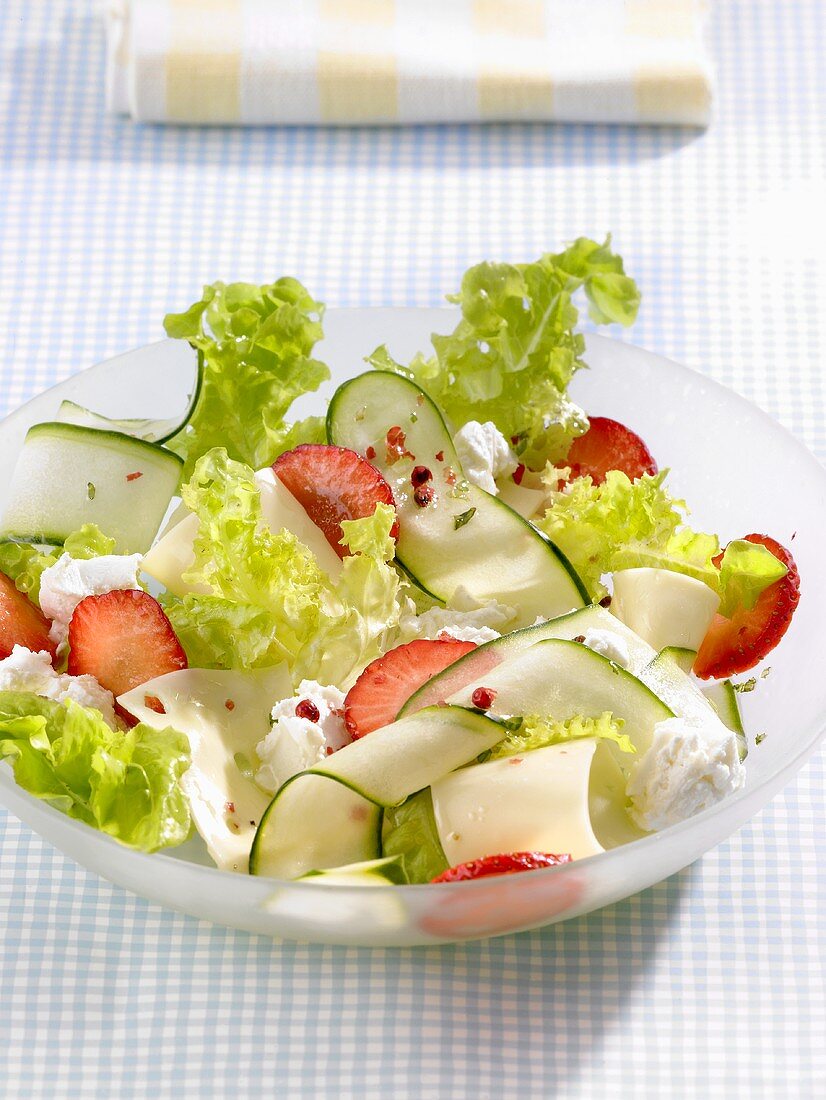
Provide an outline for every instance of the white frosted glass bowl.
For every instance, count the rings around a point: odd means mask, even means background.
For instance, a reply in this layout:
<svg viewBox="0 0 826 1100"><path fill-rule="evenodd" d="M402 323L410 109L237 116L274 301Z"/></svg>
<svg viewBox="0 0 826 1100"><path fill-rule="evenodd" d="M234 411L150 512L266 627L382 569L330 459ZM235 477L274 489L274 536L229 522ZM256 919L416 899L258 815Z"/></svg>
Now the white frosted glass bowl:
<svg viewBox="0 0 826 1100"><path fill-rule="evenodd" d="M361 888L283 882L228 874L211 867L198 839L166 854L142 855L65 816L16 787L9 767L0 766L0 799L20 819L81 864L135 893L190 914L249 931L303 940L348 944L411 945L495 935L575 917L633 894L682 869L742 825L771 799L815 750L826 722L826 679L821 668L826 610L826 570L822 567L826 533L826 471L800 443L756 407L724 387L661 357L605 338L590 337L586 357L592 369L576 376L572 394L590 412L624 421L644 437L661 467L670 466L672 491L688 500L695 525L718 531L724 541L753 531L769 533L792 548L801 573L801 602L788 634L770 658L771 673L751 695L741 696L748 731L769 734L748 756L746 788L715 808L687 822L628 846L556 868L462 884ZM29 425L52 418L65 397L112 416L170 416L183 407L192 375L192 353L185 344L166 341L132 351L81 373L31 401L0 424L0 464L9 472ZM319 354L332 368L333 378L321 394L301 400L301 415L318 410L337 384L362 370L364 356L382 342L400 359L428 346L431 331L449 331L456 319L450 310L329 310ZM7 489L8 479L0 488L0 508Z"/></svg>

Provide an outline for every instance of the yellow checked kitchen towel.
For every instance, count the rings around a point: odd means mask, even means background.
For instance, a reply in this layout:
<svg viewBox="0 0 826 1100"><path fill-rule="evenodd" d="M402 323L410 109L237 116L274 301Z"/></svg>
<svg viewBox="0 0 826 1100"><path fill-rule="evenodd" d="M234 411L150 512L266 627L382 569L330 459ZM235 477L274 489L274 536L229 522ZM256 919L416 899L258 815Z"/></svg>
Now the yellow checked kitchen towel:
<svg viewBox="0 0 826 1100"><path fill-rule="evenodd" d="M140 121L206 124L394 124L459 121L517 120L707 124L711 99L711 73L703 41L705 0L109 0L106 11L108 48L107 94L110 109Z"/></svg>

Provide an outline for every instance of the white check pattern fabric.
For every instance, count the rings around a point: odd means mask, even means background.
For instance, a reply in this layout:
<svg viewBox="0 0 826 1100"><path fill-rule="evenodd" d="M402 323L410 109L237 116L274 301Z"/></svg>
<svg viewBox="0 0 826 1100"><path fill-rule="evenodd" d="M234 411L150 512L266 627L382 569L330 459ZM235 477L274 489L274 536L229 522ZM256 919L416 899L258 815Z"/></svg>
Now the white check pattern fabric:
<svg viewBox="0 0 826 1100"><path fill-rule="evenodd" d="M436 305L468 264L485 257L526 258L584 232L610 231L646 295L640 321L627 338L703 370L757 401L826 459L823 365L826 355L826 242L823 229L826 8L819 0L718 0L711 27L720 90L716 118L706 133L677 128L502 125L363 129L193 129L139 125L104 114L104 40L96 8L86 0L5 0L0 7L0 403L4 411L83 366L160 336L163 312L186 306L204 281L295 273L331 305ZM546 930L461 946L379 951L276 943L178 915L117 889L72 863L9 815L0 811L0 1093L5 1097L219 1097L580 1100L608 1097L660 1100L815 1100L826 1095L824 760L822 752L762 814L688 870L622 903Z"/></svg>
<svg viewBox="0 0 826 1100"><path fill-rule="evenodd" d="M499 119L706 124L711 103L711 73L703 38L705 0L354 0L109 0L106 6L107 56L107 99L110 109L143 121L258 124L262 123L353 124L488 121Z"/></svg>

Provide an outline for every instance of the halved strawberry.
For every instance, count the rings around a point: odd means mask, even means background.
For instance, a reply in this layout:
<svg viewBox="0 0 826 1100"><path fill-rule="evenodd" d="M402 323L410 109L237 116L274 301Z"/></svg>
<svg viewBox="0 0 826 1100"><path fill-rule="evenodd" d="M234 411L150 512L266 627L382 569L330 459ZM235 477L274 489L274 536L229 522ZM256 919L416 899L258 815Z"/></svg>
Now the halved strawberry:
<svg viewBox="0 0 826 1100"><path fill-rule="evenodd" d="M459 864L446 870L431 880L433 883L456 882L495 876L500 876L564 864L572 862L570 854L552 854L537 852L517 852L489 856Z"/></svg>
<svg viewBox="0 0 826 1100"><path fill-rule="evenodd" d="M379 471L355 451L337 446L318 444L303 444L280 456L272 466L275 474L306 511L311 519L321 530L341 559L350 553L341 543L341 521L372 516L378 503L384 503L396 508L391 488ZM395 539L398 534L398 521L391 528L391 536Z"/></svg>
<svg viewBox="0 0 826 1100"><path fill-rule="evenodd" d="M4 659L10 655L15 645L20 645L34 652L47 651L54 661L56 654L55 645L49 637L50 622L24 592L19 591L13 581L5 573L0 573L0 659Z"/></svg>
<svg viewBox="0 0 826 1100"><path fill-rule="evenodd" d="M374 730L393 722L402 706L419 687L476 647L475 643L452 639L438 640L417 639L389 651L366 667L346 696L344 707L345 725L353 738L359 738Z"/></svg>
<svg viewBox="0 0 826 1100"><path fill-rule="evenodd" d="M158 602L150 595L140 590L115 590L104 594L87 596L76 607L69 625L68 639L70 648L68 670L71 675L91 674L116 697L160 675L187 667L186 655L167 617Z"/></svg>
<svg viewBox="0 0 826 1100"><path fill-rule="evenodd" d="M620 470L633 480L645 474L656 474L658 469L656 462L642 439L635 433L617 421L602 417L589 417L589 430L573 441L564 464L571 468L571 477L590 476L595 484L603 483L609 470Z"/></svg>
<svg viewBox="0 0 826 1100"><path fill-rule="evenodd" d="M788 550L771 537L757 534L745 535L746 541L765 546L777 558L787 566L788 574L764 590L751 610L740 609L730 618L716 614L699 649L693 668L696 675L702 679L723 678L750 670L768 655L779 642L787 630L799 600L800 578L794 559Z"/></svg>

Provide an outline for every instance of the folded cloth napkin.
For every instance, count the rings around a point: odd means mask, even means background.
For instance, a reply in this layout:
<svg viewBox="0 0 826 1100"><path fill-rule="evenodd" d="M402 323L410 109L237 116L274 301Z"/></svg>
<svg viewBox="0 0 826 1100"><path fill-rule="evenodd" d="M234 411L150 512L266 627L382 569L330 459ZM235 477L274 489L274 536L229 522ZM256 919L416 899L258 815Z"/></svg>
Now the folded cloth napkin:
<svg viewBox="0 0 826 1100"><path fill-rule="evenodd" d="M707 124L711 98L711 76L703 41L704 0L110 0L106 9L108 50L108 101L110 109L140 121L212 124L391 124L458 121L517 120Z"/></svg>

